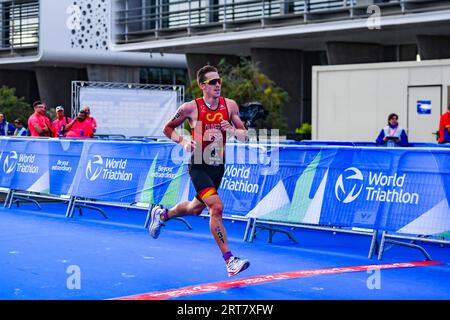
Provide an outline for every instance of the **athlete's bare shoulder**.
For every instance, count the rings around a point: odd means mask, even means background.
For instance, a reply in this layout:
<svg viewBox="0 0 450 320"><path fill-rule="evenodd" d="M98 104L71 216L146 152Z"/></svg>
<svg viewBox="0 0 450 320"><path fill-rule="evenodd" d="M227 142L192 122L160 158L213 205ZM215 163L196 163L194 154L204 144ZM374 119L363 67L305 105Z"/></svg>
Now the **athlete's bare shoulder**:
<svg viewBox="0 0 450 320"><path fill-rule="evenodd" d="M191 100L193 101L186 102L182 105L179 107L184 109L183 110L183 111L188 114L189 114L196 110L197 106L195 100Z"/></svg>
<svg viewBox="0 0 450 320"><path fill-rule="evenodd" d="M239 113L239 108L237 103L233 99L225 98L226 104L230 113Z"/></svg>

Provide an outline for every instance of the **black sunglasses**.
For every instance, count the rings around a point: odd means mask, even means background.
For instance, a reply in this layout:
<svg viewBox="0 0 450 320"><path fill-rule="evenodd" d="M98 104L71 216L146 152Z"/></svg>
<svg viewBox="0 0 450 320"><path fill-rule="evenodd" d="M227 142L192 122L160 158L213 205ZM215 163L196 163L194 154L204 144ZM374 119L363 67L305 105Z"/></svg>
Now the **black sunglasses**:
<svg viewBox="0 0 450 320"><path fill-rule="evenodd" d="M212 79L209 79L204 81L203 83L209 85L207 84L211 85L222 84L222 79L220 78L216 78Z"/></svg>

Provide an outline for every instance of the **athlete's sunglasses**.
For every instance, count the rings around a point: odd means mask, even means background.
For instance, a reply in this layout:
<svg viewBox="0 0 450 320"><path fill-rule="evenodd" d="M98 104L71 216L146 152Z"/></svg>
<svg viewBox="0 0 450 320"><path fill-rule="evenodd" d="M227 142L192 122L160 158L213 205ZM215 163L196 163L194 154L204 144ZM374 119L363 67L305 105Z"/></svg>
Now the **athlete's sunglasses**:
<svg viewBox="0 0 450 320"><path fill-rule="evenodd" d="M217 84L221 85L222 83L222 79L220 78L212 78L214 79L209 79L204 81L203 83L209 85L215 85Z"/></svg>

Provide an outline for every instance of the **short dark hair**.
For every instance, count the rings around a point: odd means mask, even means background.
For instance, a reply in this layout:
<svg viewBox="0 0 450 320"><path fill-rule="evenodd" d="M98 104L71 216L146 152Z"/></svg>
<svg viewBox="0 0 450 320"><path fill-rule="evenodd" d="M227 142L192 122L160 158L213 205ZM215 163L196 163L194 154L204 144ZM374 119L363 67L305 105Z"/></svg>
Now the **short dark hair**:
<svg viewBox="0 0 450 320"><path fill-rule="evenodd" d="M21 119L17 118L19 119L14 120L14 123L19 124L23 124Z"/></svg>
<svg viewBox="0 0 450 320"><path fill-rule="evenodd" d="M216 67L209 65L205 65L197 71L197 80L199 84L202 83L207 80L205 75L210 72L217 72L218 74L218 71Z"/></svg>
<svg viewBox="0 0 450 320"><path fill-rule="evenodd" d="M398 117L399 118L397 114L393 113L391 113L390 115L389 113L388 119L388 123L392 118L396 117L398 121Z"/></svg>
<svg viewBox="0 0 450 320"><path fill-rule="evenodd" d="M38 100L33 103L33 108L34 108L39 105L43 104L42 101Z"/></svg>

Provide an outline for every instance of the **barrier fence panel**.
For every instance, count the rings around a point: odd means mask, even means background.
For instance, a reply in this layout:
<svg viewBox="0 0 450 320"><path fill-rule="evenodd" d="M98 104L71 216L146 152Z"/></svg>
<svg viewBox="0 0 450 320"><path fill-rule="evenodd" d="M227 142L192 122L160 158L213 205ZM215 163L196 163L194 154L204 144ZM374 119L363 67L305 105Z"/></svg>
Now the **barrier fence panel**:
<svg viewBox="0 0 450 320"><path fill-rule="evenodd" d="M284 231L279 226L301 227L342 232L350 232L373 236L369 257L373 253L378 231L383 231L381 249L386 241L399 245L395 239L426 238L428 242L448 243L450 232L450 148L387 148L341 145L286 144L282 145L242 144L227 143L225 172L219 191L224 204L224 215L229 218L235 217L248 222L244 239L253 238L257 228L269 230L269 241L275 232ZM0 160L0 187L47 196L71 196L67 216L71 217L76 204L101 201L132 207L137 203L146 203L149 209L157 204L170 208L180 201L192 199L195 193L186 169L189 156L181 147L171 142L112 140L28 139L0 138L1 153Z"/></svg>

